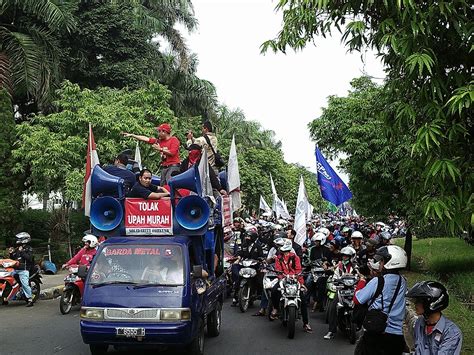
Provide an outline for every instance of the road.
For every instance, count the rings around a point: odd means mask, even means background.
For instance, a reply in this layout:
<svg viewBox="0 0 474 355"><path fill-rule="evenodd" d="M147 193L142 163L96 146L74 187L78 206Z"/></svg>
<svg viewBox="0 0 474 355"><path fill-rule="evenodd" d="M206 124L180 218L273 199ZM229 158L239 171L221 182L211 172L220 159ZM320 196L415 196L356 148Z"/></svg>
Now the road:
<svg viewBox="0 0 474 355"><path fill-rule="evenodd" d="M206 338L205 349L206 355L263 354L336 354L341 355L353 353L354 347L340 334L330 341L324 340L323 336L327 331L327 326L324 322L323 313L310 313L310 322L313 328L313 334L303 333L301 321L298 325L295 339L291 340L286 338L285 330L279 321L270 322L265 317L251 317L255 310L250 308L249 313L242 314L238 309L231 307L228 302L224 305L223 320L220 336L216 338ZM24 303L14 302L5 307L0 305L0 328L1 340L0 351L1 355L13 354L17 355L40 354L48 354L89 355L89 347L82 342L79 326L79 309L74 310L68 315L61 315L59 311L59 300L41 300L33 308L25 308ZM183 351L167 349L160 353L164 355L187 354ZM109 346L109 353L120 354L135 354L130 350L117 351ZM139 352L146 354L156 354L156 351Z"/></svg>

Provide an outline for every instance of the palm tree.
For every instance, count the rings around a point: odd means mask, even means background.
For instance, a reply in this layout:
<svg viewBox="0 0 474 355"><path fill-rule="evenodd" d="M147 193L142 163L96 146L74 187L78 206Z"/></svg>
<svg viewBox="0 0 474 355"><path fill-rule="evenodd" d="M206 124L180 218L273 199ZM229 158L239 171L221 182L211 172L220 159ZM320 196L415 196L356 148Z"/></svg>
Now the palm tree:
<svg viewBox="0 0 474 355"><path fill-rule="evenodd" d="M59 34L72 29L75 25L69 11L72 1L31 0L10 0L0 2L0 86L6 88L12 97L27 101L35 101L40 108L47 103L50 94L59 80L60 74L60 67L58 38Z"/></svg>

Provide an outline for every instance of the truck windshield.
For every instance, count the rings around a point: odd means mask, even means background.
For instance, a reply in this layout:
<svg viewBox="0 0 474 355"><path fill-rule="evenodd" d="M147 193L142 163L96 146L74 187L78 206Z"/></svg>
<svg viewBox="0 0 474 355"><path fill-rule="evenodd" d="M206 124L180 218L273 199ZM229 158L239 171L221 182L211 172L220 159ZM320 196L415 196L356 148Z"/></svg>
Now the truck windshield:
<svg viewBox="0 0 474 355"><path fill-rule="evenodd" d="M184 265L182 252L182 248L178 246L168 245L123 245L110 245L105 247L96 257L97 259L91 271L90 284L94 285L109 284L161 285L172 286L183 285L184 281Z"/></svg>

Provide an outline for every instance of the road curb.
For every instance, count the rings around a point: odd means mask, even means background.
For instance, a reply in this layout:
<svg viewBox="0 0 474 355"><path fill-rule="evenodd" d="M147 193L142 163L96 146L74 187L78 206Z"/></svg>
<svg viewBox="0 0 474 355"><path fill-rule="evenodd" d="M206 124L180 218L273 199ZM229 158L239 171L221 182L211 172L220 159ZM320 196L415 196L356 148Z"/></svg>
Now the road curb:
<svg viewBox="0 0 474 355"><path fill-rule="evenodd" d="M42 300L46 300L56 298L62 295L64 285L57 285L59 286L51 287L40 291L40 299Z"/></svg>

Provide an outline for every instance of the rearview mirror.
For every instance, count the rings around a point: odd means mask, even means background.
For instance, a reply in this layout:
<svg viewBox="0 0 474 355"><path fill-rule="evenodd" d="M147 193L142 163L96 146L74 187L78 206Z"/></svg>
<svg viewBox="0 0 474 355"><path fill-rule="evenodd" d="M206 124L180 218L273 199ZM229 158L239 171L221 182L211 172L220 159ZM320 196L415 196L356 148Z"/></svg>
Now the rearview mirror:
<svg viewBox="0 0 474 355"><path fill-rule="evenodd" d="M195 265L193 266L192 277L197 278L202 278L203 276L203 269L201 265Z"/></svg>
<svg viewBox="0 0 474 355"><path fill-rule="evenodd" d="M86 265L80 265L78 268L77 274L80 278L85 279L87 275L88 270Z"/></svg>

